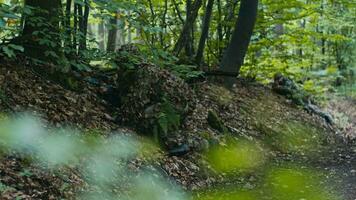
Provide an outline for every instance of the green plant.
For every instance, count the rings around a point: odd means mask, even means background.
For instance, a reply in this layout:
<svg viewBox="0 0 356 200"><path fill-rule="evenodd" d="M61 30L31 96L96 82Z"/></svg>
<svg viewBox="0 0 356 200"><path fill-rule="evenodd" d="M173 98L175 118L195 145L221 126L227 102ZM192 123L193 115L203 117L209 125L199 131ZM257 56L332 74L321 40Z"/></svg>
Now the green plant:
<svg viewBox="0 0 356 200"><path fill-rule="evenodd" d="M14 188L11 187L4 184L0 182L0 192L1 194L6 192L9 191L13 190Z"/></svg>
<svg viewBox="0 0 356 200"><path fill-rule="evenodd" d="M179 113L175 110L173 105L172 104L172 103L165 99L164 98L163 102L160 107L160 111L156 116L156 123L154 126L154 137L156 141L160 141L161 138L165 137L171 132L173 132L179 129L181 122L181 118Z"/></svg>
<svg viewBox="0 0 356 200"><path fill-rule="evenodd" d="M26 169L23 170L23 171L19 173L20 176L31 177L33 174L30 170Z"/></svg>
<svg viewBox="0 0 356 200"><path fill-rule="evenodd" d="M170 64L168 63L165 67L170 71L174 73L177 76L185 80L189 80L192 79L197 78L203 75L203 72L199 70L198 71L198 67L193 65L186 65Z"/></svg>
<svg viewBox="0 0 356 200"><path fill-rule="evenodd" d="M140 46L141 51L144 56L147 57L149 61L162 68L168 70L177 76L185 80L188 80L196 78L202 76L203 74L196 65L180 64L179 63L179 59L169 52L165 50L158 48L149 48L142 46Z"/></svg>
<svg viewBox="0 0 356 200"><path fill-rule="evenodd" d="M24 52L24 48L22 46L13 44L10 44L6 45L0 45L0 56L2 55L9 58L13 58L15 57L17 53Z"/></svg>

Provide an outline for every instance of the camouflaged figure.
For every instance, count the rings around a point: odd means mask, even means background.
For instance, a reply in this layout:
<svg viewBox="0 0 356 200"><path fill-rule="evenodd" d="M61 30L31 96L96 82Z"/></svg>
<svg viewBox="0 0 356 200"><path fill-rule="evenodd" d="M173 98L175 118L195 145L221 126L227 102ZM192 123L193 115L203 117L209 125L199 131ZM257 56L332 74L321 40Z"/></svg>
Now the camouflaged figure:
<svg viewBox="0 0 356 200"><path fill-rule="evenodd" d="M321 117L329 124L333 124L333 120L331 115L328 113L323 112L317 105L313 104L311 97L308 93L298 88L296 84L290 79L286 77L279 73L277 73L274 77L274 81L272 87L272 88L275 92L284 96L289 99L294 103L297 105L302 106L305 110L309 112L317 115Z"/></svg>
<svg viewBox="0 0 356 200"><path fill-rule="evenodd" d="M296 104L302 106L303 106L310 103L310 95L298 88L296 84L290 79L286 77L279 73L276 73L274 77L274 83L273 81L272 89L277 93L287 97L287 98L291 100Z"/></svg>

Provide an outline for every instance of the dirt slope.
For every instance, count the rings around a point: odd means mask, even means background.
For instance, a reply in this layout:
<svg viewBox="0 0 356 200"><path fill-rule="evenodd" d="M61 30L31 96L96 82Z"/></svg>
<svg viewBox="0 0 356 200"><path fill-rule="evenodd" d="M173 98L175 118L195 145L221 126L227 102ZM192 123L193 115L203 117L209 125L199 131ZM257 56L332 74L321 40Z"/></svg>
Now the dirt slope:
<svg viewBox="0 0 356 200"><path fill-rule="evenodd" d="M218 145L223 145L229 137L246 139L252 141L256 141L268 147L268 152L270 163L278 163L286 160L292 163L302 163L324 169L342 179L346 173L348 178L341 181L338 193L346 194L344 199L351 200L356 198L353 193L356 189L354 168L356 165L353 150L354 146L348 146L341 143L335 135L335 130L327 125L322 119L312 116L294 105L283 97L275 94L267 87L241 80L233 91L229 91L215 84L198 83L193 86L196 95L194 99L196 107L185 120L181 130L181 136L173 139L178 144L185 144L189 146L190 151L181 157L169 156L164 152L159 155L158 164L163 173L172 178L184 188L190 191L196 191L227 183L246 185L246 181L238 181L222 174L210 173L211 169L205 159L204 152ZM0 106L2 112L19 112L29 110L45 119L52 125L59 126L68 123L73 126L78 126L84 129L97 129L107 131L117 130L123 128L113 120L113 113L106 108L110 106L95 93L96 89L88 85L83 91L77 92L69 91L58 85L44 80L29 70L1 65L0 70L0 84L3 97ZM43 172L35 166L15 156L4 156L0 164L0 180L3 186L11 188L2 194L2 199L12 199L18 196L24 199L47 199L72 198L74 193L83 183L83 179L74 173L69 173L66 179L51 172ZM217 114L219 119L229 134L222 133L208 123L207 117L212 110ZM31 172L29 176L18 175L25 170ZM257 176L251 184L256 185L260 184ZM69 185L67 189L61 189L64 184ZM338 179L332 178L329 183L331 184ZM337 158L333 165L329 163ZM134 131L126 131L134 135ZM314 156L304 156L309 154Z"/></svg>

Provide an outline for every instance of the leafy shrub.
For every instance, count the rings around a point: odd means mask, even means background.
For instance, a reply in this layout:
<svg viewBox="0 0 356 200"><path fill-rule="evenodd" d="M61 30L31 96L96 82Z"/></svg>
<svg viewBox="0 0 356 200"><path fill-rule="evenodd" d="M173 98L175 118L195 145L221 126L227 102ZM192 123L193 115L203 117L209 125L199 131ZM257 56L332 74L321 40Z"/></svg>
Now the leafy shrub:
<svg viewBox="0 0 356 200"><path fill-rule="evenodd" d="M203 72L199 70L197 66L193 65L178 64L178 59L170 53L164 50L158 49L153 49L138 45L124 45L119 51L115 53L115 61L120 67L128 69L134 69L138 66L143 63L152 63L158 67L165 69L169 71L178 77L182 78L184 80L188 80L202 76Z"/></svg>
<svg viewBox="0 0 356 200"><path fill-rule="evenodd" d="M153 128L154 133L154 137L156 141L158 141L163 137L167 137L169 132L174 132L178 130L181 124L181 119L180 115L175 109L173 105L168 101L164 99L162 104L160 105L160 109L159 113L156 114L156 125L154 125L154 130Z"/></svg>
<svg viewBox="0 0 356 200"><path fill-rule="evenodd" d="M17 53L24 52L24 48L22 46L13 44L9 44L7 45L0 45L0 56L3 56L9 58L15 58Z"/></svg>

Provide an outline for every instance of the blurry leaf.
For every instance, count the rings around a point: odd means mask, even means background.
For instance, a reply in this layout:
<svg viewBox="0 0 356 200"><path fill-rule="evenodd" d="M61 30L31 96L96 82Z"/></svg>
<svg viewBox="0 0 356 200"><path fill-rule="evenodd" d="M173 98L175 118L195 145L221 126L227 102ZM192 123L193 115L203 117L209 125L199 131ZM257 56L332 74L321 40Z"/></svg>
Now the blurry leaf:
<svg viewBox="0 0 356 200"><path fill-rule="evenodd" d="M245 141L238 141L236 142L231 142L226 146L219 146L214 148L207 153L207 159L209 163L217 172L224 173L243 172L254 171L263 164L266 159L264 153L261 148L256 144L251 142Z"/></svg>

